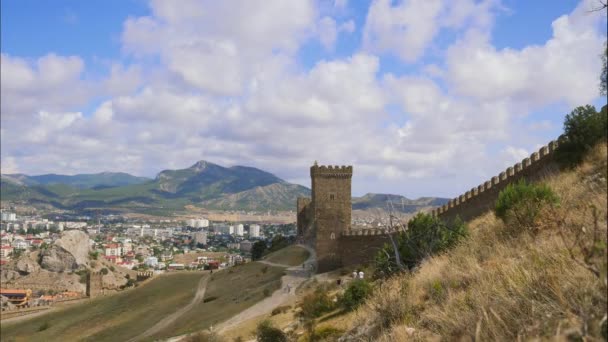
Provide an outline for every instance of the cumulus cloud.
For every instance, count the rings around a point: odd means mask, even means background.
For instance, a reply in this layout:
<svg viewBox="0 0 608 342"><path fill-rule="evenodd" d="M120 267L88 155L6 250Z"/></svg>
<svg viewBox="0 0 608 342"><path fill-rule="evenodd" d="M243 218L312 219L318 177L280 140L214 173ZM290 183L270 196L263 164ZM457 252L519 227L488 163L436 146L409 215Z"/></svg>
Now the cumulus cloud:
<svg viewBox="0 0 608 342"><path fill-rule="evenodd" d="M553 21L554 36L544 44L513 50L494 48L488 34L498 2L492 1L376 1L371 4L362 32L363 48L346 57L316 60L306 67L301 64L299 51L309 40L318 39L329 54L343 34L355 33L354 20L323 11L316 1L274 1L259 3L252 1L152 1L150 15L126 19L121 38L123 51L128 55L130 64L117 61L110 66L108 75L95 85L83 78L86 69L81 57L49 55L33 60L2 54L2 170L18 170L26 173L123 171L150 176L163 169L188 167L201 158L227 165L239 164L260 167L287 179L308 183L307 168L314 160L329 164L353 164L355 168L354 191L397 192L408 195L456 195L523 157L529 147L546 142L542 133L552 126L543 120L520 120L534 109L560 101L583 103L594 95L599 62L595 48L601 48L603 34L593 29L594 22L581 19L580 9ZM441 30L461 32L446 50L442 60L411 73L383 72L383 54L394 54L407 63L420 60ZM90 105L91 94L106 95L97 106ZM531 132L533 139L521 140L521 132ZM336 1L335 8L346 8L346 1ZM89 113L82 109L87 104L94 109Z"/></svg>
<svg viewBox="0 0 608 342"><path fill-rule="evenodd" d="M572 14L559 17L552 23L553 37L544 44L528 46L520 50L507 48L497 50L491 43L487 34L474 30L469 31L465 38L459 41L448 49L446 58L447 70L447 78L454 90L459 94L485 100L505 99L535 107L561 100L565 100L571 106L587 103L597 96L597 79L601 69L601 61L598 57L601 52L603 42L606 38L596 28L602 19L602 13L589 13L585 2L582 2Z"/></svg>

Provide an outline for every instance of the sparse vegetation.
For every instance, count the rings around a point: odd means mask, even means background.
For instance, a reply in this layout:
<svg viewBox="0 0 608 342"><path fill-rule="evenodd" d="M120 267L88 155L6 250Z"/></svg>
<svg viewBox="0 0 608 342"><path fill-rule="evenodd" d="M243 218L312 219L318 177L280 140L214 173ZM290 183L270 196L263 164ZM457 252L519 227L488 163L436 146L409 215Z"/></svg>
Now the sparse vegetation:
<svg viewBox="0 0 608 342"><path fill-rule="evenodd" d="M0 332L0 340L4 341L17 340L40 341L74 341L78 340L111 341L126 341L151 327L165 316L184 306L192 299L201 274L186 272L156 278L135 290L95 299L23 321L12 323L3 323ZM39 327L48 322L47 330L38 331ZM119 314L120 320L115 319Z"/></svg>
<svg viewBox="0 0 608 342"><path fill-rule="evenodd" d="M309 256L309 252L304 248L297 246L288 246L288 247L281 249L266 256L265 260L270 262L292 266L296 266L307 260Z"/></svg>
<svg viewBox="0 0 608 342"><path fill-rule="evenodd" d="M606 144L600 144L577 168L547 180L546 185L560 200L559 205L543 206L537 214L538 232L523 229L510 239L505 239L496 233L505 229L506 223L492 212L478 218L469 223L469 236L451 249L423 260L419 267L385 280L375 288L374 293L360 308L352 325L357 328L347 333L355 340L372 340L379 341L444 339L449 340L496 340L561 339L600 340L606 323L607 299L607 256L606 245L607 233Z"/></svg>
<svg viewBox="0 0 608 342"><path fill-rule="evenodd" d="M256 337L258 342L287 342L288 340L286 335L279 329L273 326L269 320L264 320L258 324L256 332Z"/></svg>
<svg viewBox="0 0 608 342"><path fill-rule="evenodd" d="M510 184L503 190L499 194L495 207L495 215L504 222L504 226L496 233L500 233L505 237L513 237L518 235L523 231L528 231L529 233L536 234L541 225L540 218L540 214L542 209L547 206L557 204L559 200L556 194L545 184L529 184L522 180L514 184Z"/></svg>

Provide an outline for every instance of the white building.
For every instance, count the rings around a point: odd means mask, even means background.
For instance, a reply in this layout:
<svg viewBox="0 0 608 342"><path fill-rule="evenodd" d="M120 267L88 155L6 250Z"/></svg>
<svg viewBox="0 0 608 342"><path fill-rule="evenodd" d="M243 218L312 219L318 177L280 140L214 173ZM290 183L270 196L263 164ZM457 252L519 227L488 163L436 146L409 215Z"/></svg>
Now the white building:
<svg viewBox="0 0 608 342"><path fill-rule="evenodd" d="M243 224L238 224L236 227L236 228L235 232L237 236L243 236L244 234L244 228Z"/></svg>
<svg viewBox="0 0 608 342"><path fill-rule="evenodd" d="M251 224L249 228L249 236L252 237L260 237L260 226L256 224Z"/></svg>
<svg viewBox="0 0 608 342"><path fill-rule="evenodd" d="M16 215L15 213L7 212L3 211L1 214L1 217L0 217L2 221L15 221L16 219Z"/></svg>
<svg viewBox="0 0 608 342"><path fill-rule="evenodd" d="M209 227L209 220L205 219L188 219L186 222L187 225L191 227L198 228L205 228Z"/></svg>
<svg viewBox="0 0 608 342"><path fill-rule="evenodd" d="M158 258L153 256L149 256L144 262L144 264L150 267L156 267L158 264Z"/></svg>

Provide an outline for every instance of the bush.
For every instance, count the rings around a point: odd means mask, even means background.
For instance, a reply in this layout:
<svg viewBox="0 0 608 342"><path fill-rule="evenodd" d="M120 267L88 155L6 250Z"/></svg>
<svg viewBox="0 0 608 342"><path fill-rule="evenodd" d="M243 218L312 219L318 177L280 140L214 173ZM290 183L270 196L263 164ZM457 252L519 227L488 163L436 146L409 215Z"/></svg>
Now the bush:
<svg viewBox="0 0 608 342"><path fill-rule="evenodd" d="M203 303L211 302L212 301L217 299L219 297L215 296L208 296L210 297L206 297L203 299Z"/></svg>
<svg viewBox="0 0 608 342"><path fill-rule="evenodd" d="M115 270L114 266L109 266L110 271L114 272Z"/></svg>
<svg viewBox="0 0 608 342"><path fill-rule="evenodd" d="M101 274L106 275L109 273L108 269L104 267L105 268L103 268L100 270Z"/></svg>
<svg viewBox="0 0 608 342"><path fill-rule="evenodd" d="M608 109L605 105L600 112L596 111L595 107L587 105L578 107L566 116L564 123L564 134L566 138L559 144L555 154L556 161L563 167L573 167L580 163L587 152L600 141L608 139Z"/></svg>
<svg viewBox="0 0 608 342"><path fill-rule="evenodd" d="M301 309L300 316L306 320L313 319L320 316L325 313L334 309L334 305L328 295L328 288L325 286L318 286L313 293L306 295L302 300L300 307Z"/></svg>
<svg viewBox="0 0 608 342"><path fill-rule="evenodd" d="M287 305L285 305L277 307L272 310L271 315L272 316L287 312L290 308L291 310L291 306Z"/></svg>
<svg viewBox="0 0 608 342"><path fill-rule="evenodd" d="M514 184L510 184L503 190L499 194L495 207L495 213L505 224L505 229L503 233L507 237L513 237L519 235L520 232L525 230L534 234L538 231L539 225L538 219L541 210L545 205L558 203L558 196L545 184L529 184L522 180Z"/></svg>
<svg viewBox="0 0 608 342"><path fill-rule="evenodd" d="M267 288L264 288L263 293L264 297L269 297L271 294L271 290Z"/></svg>
<svg viewBox="0 0 608 342"><path fill-rule="evenodd" d="M288 340L286 335L279 329L273 326L269 320L264 320L258 324L256 331L257 342L287 342Z"/></svg>
<svg viewBox="0 0 608 342"><path fill-rule="evenodd" d="M97 251L92 251L90 252L89 253L89 257L94 260L98 260L99 252Z"/></svg>
<svg viewBox="0 0 608 342"><path fill-rule="evenodd" d="M419 213L408 222L408 227L406 231L395 235L396 241L403 266L411 269L418 265L424 258L445 251L454 246L463 238L467 236L467 229L465 224L458 218L451 222L446 222L438 218L426 213ZM392 245L387 245L377 253L375 261L375 276L380 277L387 277L399 271L395 258L395 254Z"/></svg>
<svg viewBox="0 0 608 342"><path fill-rule="evenodd" d="M49 322L47 322L49 321L45 322L40 326L39 326L38 330L39 332L42 331L46 330L51 327L50 326Z"/></svg>
<svg viewBox="0 0 608 342"><path fill-rule="evenodd" d="M363 303L367 297L371 294L372 290L371 284L364 280L357 279L351 282L345 292L341 300L341 305L347 310L353 310Z"/></svg>

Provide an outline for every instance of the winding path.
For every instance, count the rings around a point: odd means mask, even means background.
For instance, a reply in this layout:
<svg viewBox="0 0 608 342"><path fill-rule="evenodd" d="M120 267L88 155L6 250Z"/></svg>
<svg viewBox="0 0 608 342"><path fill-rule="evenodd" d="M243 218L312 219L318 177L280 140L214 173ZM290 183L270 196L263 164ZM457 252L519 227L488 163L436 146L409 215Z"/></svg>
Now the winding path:
<svg viewBox="0 0 608 342"><path fill-rule="evenodd" d="M295 266L291 266L283 264L275 263L263 260L257 262L276 267L287 267L286 274L281 278L282 284L281 288L275 291L270 297L266 298L225 321L218 326L217 332L221 334L235 327L241 323L250 319L270 312L275 308L288 301L290 298L295 297L295 291L297 287L309 278L309 272L308 268L302 268L302 264ZM309 258L302 263L308 265L313 263L316 257L314 250L308 246L304 245L296 245L309 250ZM288 284L291 290L286 293L285 288Z"/></svg>
<svg viewBox="0 0 608 342"><path fill-rule="evenodd" d="M194 297L190 303L172 314L167 316L150 328L141 334L129 340L129 342L132 342L149 337L168 327L181 316L187 312L203 300L205 294L208 281L210 277L205 274L199 282L196 293Z"/></svg>

